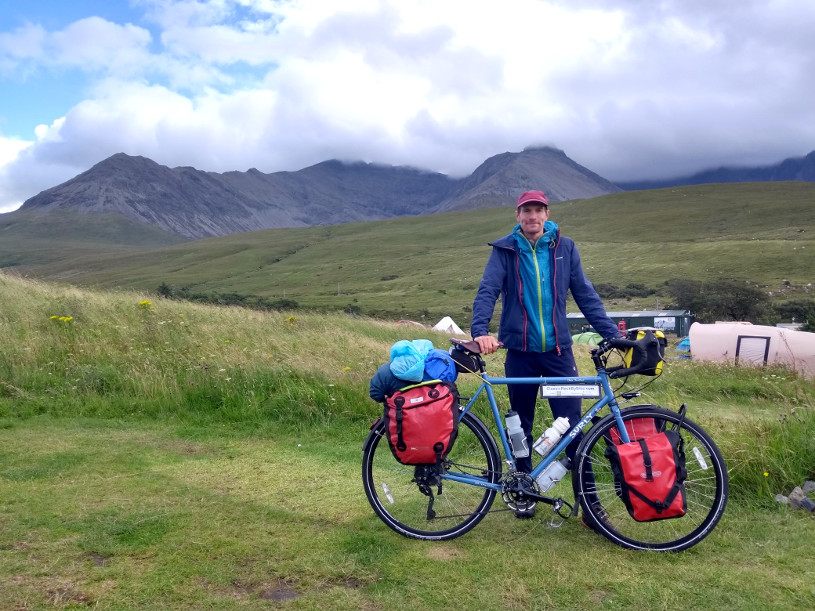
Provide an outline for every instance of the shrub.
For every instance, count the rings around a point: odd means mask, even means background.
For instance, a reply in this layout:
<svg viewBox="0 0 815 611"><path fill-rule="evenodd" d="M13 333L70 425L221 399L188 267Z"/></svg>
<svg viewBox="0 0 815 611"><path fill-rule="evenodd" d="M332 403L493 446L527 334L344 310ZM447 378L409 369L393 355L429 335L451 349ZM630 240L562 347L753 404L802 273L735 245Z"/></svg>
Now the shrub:
<svg viewBox="0 0 815 611"><path fill-rule="evenodd" d="M774 306L779 318L803 323L802 329L805 331L815 332L815 301L811 300L792 300Z"/></svg>
<svg viewBox="0 0 815 611"><path fill-rule="evenodd" d="M747 281L732 280L720 280L711 282L674 278L666 283L668 291L678 308L693 311L697 322L734 321L747 321L759 324L773 322L774 314L768 294Z"/></svg>

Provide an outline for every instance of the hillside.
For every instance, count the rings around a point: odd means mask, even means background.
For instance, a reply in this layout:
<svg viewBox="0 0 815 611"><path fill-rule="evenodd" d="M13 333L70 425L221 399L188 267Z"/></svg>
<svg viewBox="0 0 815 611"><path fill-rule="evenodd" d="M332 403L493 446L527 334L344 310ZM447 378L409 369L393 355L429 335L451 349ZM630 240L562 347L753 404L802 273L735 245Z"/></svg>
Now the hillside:
<svg viewBox="0 0 815 611"><path fill-rule="evenodd" d="M116 213L105 213L90 215L68 210L54 210L45 216L36 210L0 215L0 269L65 262L84 256L103 261L109 256L136 249L147 249L175 244L185 241L182 237L162 231L156 227L136 222Z"/></svg>
<svg viewBox="0 0 815 611"><path fill-rule="evenodd" d="M120 153L101 162L75 178L32 197L23 204L18 213L40 212L38 222L47 228L52 211L65 211L89 215L114 214L177 236L194 239L272 228L318 226L429 214L445 211L508 205L531 186L545 190L553 202L617 192L619 188L568 158L562 151L550 148L531 148L519 153L506 153L486 160L471 176L461 179L415 169L356 162L327 161L298 171L265 174L253 168L245 172L207 173L190 167L168 168L143 157L133 157Z"/></svg>
<svg viewBox="0 0 815 611"><path fill-rule="evenodd" d="M511 208L493 208L462 212L323 227L268 230L188 242L165 247L126 251L101 258L93 253L40 264L21 265L11 269L32 276L106 288L127 287L155 291L160 284L189 293L253 295L269 299L294 301L299 307L340 309L394 319L417 318L434 322L444 315L451 315L465 327L469 324L471 304L489 251L487 242L510 231L514 223ZM609 300L606 305L615 310L654 306L665 281L674 278L751 280L782 296L809 295L815 267L815 183L788 182L698 186L643 192L618 193L591 199L552 204L551 217L577 242L590 280L622 287L638 282L658 291L657 296L642 300ZM26 244L18 241L20 256L24 258Z"/></svg>

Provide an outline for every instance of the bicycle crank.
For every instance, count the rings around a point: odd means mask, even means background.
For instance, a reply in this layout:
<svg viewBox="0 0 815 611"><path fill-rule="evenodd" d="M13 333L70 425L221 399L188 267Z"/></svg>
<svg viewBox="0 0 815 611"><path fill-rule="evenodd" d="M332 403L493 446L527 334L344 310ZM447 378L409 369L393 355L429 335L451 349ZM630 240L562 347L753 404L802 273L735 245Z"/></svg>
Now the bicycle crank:
<svg viewBox="0 0 815 611"><path fill-rule="evenodd" d="M504 502L511 510L527 510L533 508L537 501L532 497L539 497L539 486L529 473L514 471L506 475L502 481L501 495Z"/></svg>

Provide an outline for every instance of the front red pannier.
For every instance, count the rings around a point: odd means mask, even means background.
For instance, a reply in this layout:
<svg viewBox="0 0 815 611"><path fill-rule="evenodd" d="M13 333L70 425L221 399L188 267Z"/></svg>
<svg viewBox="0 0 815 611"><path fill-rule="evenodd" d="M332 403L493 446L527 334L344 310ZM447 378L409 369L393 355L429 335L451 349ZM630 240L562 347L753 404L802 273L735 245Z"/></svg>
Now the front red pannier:
<svg viewBox="0 0 815 611"><path fill-rule="evenodd" d="M644 439L657 434L658 432L654 418L634 418L625 421L624 424L630 441L635 441L639 439ZM610 436L612 441L615 445L619 445L621 441L620 433L616 427L610 430Z"/></svg>
<svg viewBox="0 0 815 611"><path fill-rule="evenodd" d="M676 431L666 431L623 444L610 444L604 452L610 463L619 495L631 516L638 521L648 521L679 517L686 513L686 495L684 484L687 474L682 438Z"/></svg>

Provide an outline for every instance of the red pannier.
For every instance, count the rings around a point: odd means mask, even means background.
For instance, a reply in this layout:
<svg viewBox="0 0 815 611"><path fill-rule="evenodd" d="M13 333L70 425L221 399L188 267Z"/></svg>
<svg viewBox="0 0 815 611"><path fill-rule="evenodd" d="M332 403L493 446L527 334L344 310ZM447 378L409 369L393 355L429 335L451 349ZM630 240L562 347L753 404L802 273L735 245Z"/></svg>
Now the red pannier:
<svg viewBox="0 0 815 611"><path fill-rule="evenodd" d="M389 445L396 460L403 464L411 465L424 464L438 464L450 451L457 435L459 416L459 397L455 384L449 382L434 381L405 388L386 398L384 405L384 417Z"/></svg>
<svg viewBox="0 0 815 611"><path fill-rule="evenodd" d="M634 441L647 438L657 434L658 432L654 418L633 418L625 421L625 428L628 434L630 441ZM610 430L610 436L612 441L615 445L619 445L621 441L620 433L616 427Z"/></svg>
<svg viewBox="0 0 815 611"><path fill-rule="evenodd" d="M636 436L629 429L630 443L619 443L619 434L616 442L607 446L605 453L610 462L618 494L632 517L640 522L680 517L686 513L686 495L684 484L687 475L682 437L675 431L666 431L643 437ZM626 422L627 429L634 419Z"/></svg>

